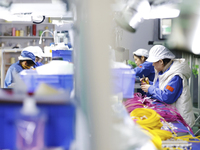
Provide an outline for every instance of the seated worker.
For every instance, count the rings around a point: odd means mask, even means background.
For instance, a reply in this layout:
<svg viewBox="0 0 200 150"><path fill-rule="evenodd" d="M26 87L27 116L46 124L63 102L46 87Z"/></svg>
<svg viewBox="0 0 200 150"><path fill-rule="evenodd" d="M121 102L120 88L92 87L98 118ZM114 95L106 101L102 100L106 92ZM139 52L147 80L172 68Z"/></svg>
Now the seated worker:
<svg viewBox="0 0 200 150"><path fill-rule="evenodd" d="M32 66L35 68L39 66L43 65L41 62L43 58L44 54L42 51L42 49L38 46L29 46L25 48L24 47L23 51L27 51L32 52L35 56L35 61L36 65Z"/></svg>
<svg viewBox="0 0 200 150"><path fill-rule="evenodd" d="M138 49L137 51L133 52L133 56L136 64L138 65L136 66L138 67L134 68L134 70L136 74L136 76L140 76L138 77L143 78L143 76L148 77L150 81L153 81L155 75L155 71L153 66L152 64L154 63L148 62L145 60L148 58L149 54L148 50L144 49Z"/></svg>
<svg viewBox="0 0 200 150"><path fill-rule="evenodd" d="M192 103L190 95L190 91L189 87L187 83L188 79L190 78L191 70L188 65L188 62L185 61L185 59L175 59L175 55L165 47L161 45L155 45L150 49L149 56L147 60L147 61L152 62L154 67L156 71L155 76L153 83L151 82L150 81L150 85L145 83L141 85L142 90L148 94L148 95L165 103L170 104L176 107L179 112L188 125L192 126L195 120Z"/></svg>
<svg viewBox="0 0 200 150"><path fill-rule="evenodd" d="M26 51L22 51L20 56L18 57L19 61L13 64L9 67L5 77L4 86L4 88L8 88L14 81L13 80L13 73L19 73L24 69L29 69L35 65L35 57L33 53Z"/></svg>

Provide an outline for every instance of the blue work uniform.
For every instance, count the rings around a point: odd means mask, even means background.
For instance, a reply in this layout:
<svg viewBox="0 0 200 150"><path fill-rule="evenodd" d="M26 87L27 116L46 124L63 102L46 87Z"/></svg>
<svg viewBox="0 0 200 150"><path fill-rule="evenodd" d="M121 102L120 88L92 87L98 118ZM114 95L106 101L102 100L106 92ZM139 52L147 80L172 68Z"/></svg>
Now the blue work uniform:
<svg viewBox="0 0 200 150"><path fill-rule="evenodd" d="M13 77L12 73L14 72L18 73L22 71L23 70L22 66L21 66L19 61L17 61L17 62L11 65L7 71L4 83L4 88L7 88L12 82L13 84Z"/></svg>
<svg viewBox="0 0 200 150"><path fill-rule="evenodd" d="M138 75L141 79L142 78L144 74L145 77L148 77L150 81L153 81L155 74L154 66L152 64L154 63L145 61L144 63L143 63L139 66L135 68L134 69L134 70L136 74L137 77Z"/></svg>
<svg viewBox="0 0 200 150"><path fill-rule="evenodd" d="M40 62L36 62L36 65L32 66L35 68L39 66L40 66L44 65Z"/></svg>
<svg viewBox="0 0 200 150"><path fill-rule="evenodd" d="M138 76L139 77L142 78L143 76L144 74L144 76L149 78L149 81L153 81L154 80L155 72L154 67L152 62L148 62L146 61L139 66L135 68L134 69L134 70L136 74L136 80ZM137 92L142 93L140 94L144 95L147 94L143 91L142 90L142 89L137 89Z"/></svg>
<svg viewBox="0 0 200 150"><path fill-rule="evenodd" d="M159 87L159 77L155 83L155 85L151 85L148 90L148 94L146 95L151 96L151 98L157 99L164 102L168 104L171 104L177 101L177 100L180 96L182 92L183 88L182 78L180 76L176 75L168 82L169 83L165 86L164 90L161 90ZM166 72L170 69L171 65L164 73L162 71L157 74L161 75L164 74ZM152 82L149 83L152 84ZM171 90L172 89L174 90Z"/></svg>

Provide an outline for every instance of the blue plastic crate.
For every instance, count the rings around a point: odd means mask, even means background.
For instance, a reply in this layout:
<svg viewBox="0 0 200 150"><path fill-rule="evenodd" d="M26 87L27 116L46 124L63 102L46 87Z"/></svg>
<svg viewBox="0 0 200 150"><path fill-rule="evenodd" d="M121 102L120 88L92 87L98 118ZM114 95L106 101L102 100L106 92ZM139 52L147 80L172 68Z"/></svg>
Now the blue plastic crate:
<svg viewBox="0 0 200 150"><path fill-rule="evenodd" d="M123 82L122 80L123 86L123 97L126 98L133 98L134 93L135 79L135 72L131 69L123 69L123 80L122 78Z"/></svg>
<svg viewBox="0 0 200 150"><path fill-rule="evenodd" d="M20 75L22 79L25 83L28 89L28 92L34 92L41 83L43 83L47 84L52 87L56 89L60 89L69 90L67 91L71 92L73 88L73 75L39 75L36 70L26 70L26 75L24 75L20 74Z"/></svg>
<svg viewBox="0 0 200 150"><path fill-rule="evenodd" d="M44 139L44 143L46 147L61 147L65 149L69 149L71 144L75 138L75 128L76 110L75 106L73 104L57 105L38 104L38 108L42 111L46 113L47 119L45 124ZM9 103L11 104L2 103L0 106L0 135L1 133L0 140L0 149L11 149L13 150L17 148L16 145L17 136L16 135L17 133L16 122L18 118L19 111L23 105L19 104L15 103L16 104Z"/></svg>
<svg viewBox="0 0 200 150"><path fill-rule="evenodd" d="M56 57L60 57L63 58L64 61L67 61L72 62L72 50L52 50L52 58Z"/></svg>
<svg viewBox="0 0 200 150"><path fill-rule="evenodd" d="M123 94L123 98L133 98L134 93L135 77L135 73L132 69L126 68L115 68L117 69L112 69L112 84L111 82L113 89L112 87L113 91L113 95L114 94L122 93Z"/></svg>

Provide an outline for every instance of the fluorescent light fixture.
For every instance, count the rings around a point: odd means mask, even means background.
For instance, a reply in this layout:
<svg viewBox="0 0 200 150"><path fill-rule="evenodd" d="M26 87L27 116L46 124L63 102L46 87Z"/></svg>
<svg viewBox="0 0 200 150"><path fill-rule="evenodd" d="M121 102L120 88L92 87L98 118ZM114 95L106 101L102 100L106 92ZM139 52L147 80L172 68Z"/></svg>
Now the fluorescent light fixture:
<svg viewBox="0 0 200 150"><path fill-rule="evenodd" d="M142 21L142 17L139 13L135 13L134 16L133 15L129 23L129 24L132 28L136 28L139 22L140 23Z"/></svg>
<svg viewBox="0 0 200 150"><path fill-rule="evenodd" d="M137 12L133 12L132 17L129 23L130 26L134 28L136 28L138 24L139 23L143 20L143 16L147 15L150 11L151 9L149 2L145 0L141 1L137 7L138 8L134 8L138 11Z"/></svg>
<svg viewBox="0 0 200 150"><path fill-rule="evenodd" d="M122 10L120 15L116 16L115 20L118 24L119 25L123 28L131 32L135 32L138 25L143 19L143 16L149 13L149 12L151 8L149 3L148 0L129 0L123 10Z"/></svg>
<svg viewBox="0 0 200 150"><path fill-rule="evenodd" d="M1 11L0 18L0 19L4 19L10 21L31 21L32 17L35 16L55 17L68 17L72 18L72 13L70 12L68 12L66 3L64 3L60 1L61 2L53 3L54 4L50 3L13 3L10 8L8 8L0 7L0 13Z"/></svg>
<svg viewBox="0 0 200 150"><path fill-rule="evenodd" d="M110 6L112 7L114 11L116 11L120 12L115 16L115 20L119 26L131 32L135 32L137 27L141 21L142 22L144 19L148 19L167 18L174 18L179 16L180 12L180 11L177 7L177 2L172 3L163 3L161 2L155 5L154 4L154 3L150 5L150 0L128 0L125 2L117 3L117 4Z"/></svg>
<svg viewBox="0 0 200 150"><path fill-rule="evenodd" d="M140 0L140 2L138 6L137 5L137 9L138 13L142 16L143 19L143 16L147 15L150 11L151 9L151 7L148 1L146 0Z"/></svg>
<svg viewBox="0 0 200 150"><path fill-rule="evenodd" d="M150 10L149 14L144 15L144 19L156 19L161 18L159 19L164 18L175 18L179 16L180 12L180 10L176 8L172 8L169 6L161 6L157 7L152 7L151 12Z"/></svg>
<svg viewBox="0 0 200 150"><path fill-rule="evenodd" d="M48 17L57 17L66 16L67 18L68 14L66 8L67 8L65 3L56 3L52 4L46 3L47 4L43 3L35 3L37 4L33 3L34 4L28 3L15 3L11 6L10 10L12 14L18 13L22 13L31 12L33 16L34 15L42 15Z"/></svg>
<svg viewBox="0 0 200 150"><path fill-rule="evenodd" d="M1 11L0 15L0 19L1 19L8 20L6 19L10 20L12 16L11 12L7 10L9 9L2 7L0 7L0 13Z"/></svg>
<svg viewBox="0 0 200 150"><path fill-rule="evenodd" d="M30 13L19 13L11 14L11 13L6 15L6 17L5 18L1 18L6 20L9 21L24 21L28 22L26 21L31 22L32 20L32 13L28 12Z"/></svg>

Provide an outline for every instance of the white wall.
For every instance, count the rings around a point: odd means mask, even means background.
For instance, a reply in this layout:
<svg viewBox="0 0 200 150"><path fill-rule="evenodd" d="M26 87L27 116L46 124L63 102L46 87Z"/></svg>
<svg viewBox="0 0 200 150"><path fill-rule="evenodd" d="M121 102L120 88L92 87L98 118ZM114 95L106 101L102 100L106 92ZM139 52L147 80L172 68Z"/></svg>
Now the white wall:
<svg viewBox="0 0 200 150"><path fill-rule="evenodd" d="M127 31L123 30L122 40L120 42L120 46L125 48L128 49L129 49L129 59L133 61L134 60L132 54L135 51L140 48L144 48L148 50L153 46L148 44L149 41L153 41L154 35L154 20L146 20L139 24L139 25L135 33L131 33Z"/></svg>

